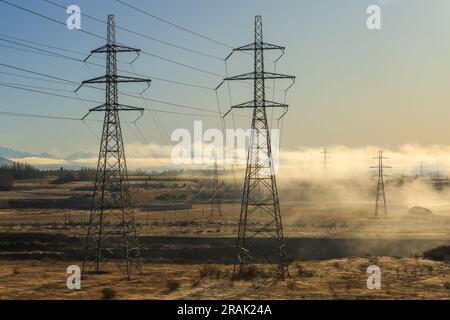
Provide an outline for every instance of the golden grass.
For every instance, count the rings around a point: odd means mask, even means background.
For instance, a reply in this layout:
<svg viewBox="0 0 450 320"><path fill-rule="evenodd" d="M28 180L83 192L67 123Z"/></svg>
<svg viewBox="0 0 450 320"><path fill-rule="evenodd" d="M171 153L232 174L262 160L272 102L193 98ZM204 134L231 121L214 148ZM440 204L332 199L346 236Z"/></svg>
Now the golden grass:
<svg viewBox="0 0 450 320"><path fill-rule="evenodd" d="M230 281L232 266L226 265L211 265L207 268L215 272L205 272L205 265L144 264L143 269L144 275L135 275L131 281L127 281L122 274L111 265L108 273L100 275L90 275L82 281L82 290L69 290L66 286L66 267L75 262L47 261L0 261L0 299L102 299L104 288L113 289L116 293L115 299L450 299L450 265L416 258L401 258L380 257L376 260L382 271L382 288L378 290L369 290L366 285L367 277L366 268L375 261L371 258L353 258L323 261L294 262L290 266L291 278L286 281L279 281L267 276L259 277L246 281ZM257 266L267 273L271 271L269 266Z"/></svg>

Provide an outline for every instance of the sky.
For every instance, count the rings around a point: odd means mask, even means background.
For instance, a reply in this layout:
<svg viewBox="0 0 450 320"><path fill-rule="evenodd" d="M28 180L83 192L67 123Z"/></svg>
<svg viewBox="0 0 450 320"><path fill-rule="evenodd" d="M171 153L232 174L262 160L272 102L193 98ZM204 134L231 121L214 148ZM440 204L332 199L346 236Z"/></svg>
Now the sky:
<svg viewBox="0 0 450 320"><path fill-rule="evenodd" d="M152 0L124 0L134 6L227 45L220 45L174 27L123 5L114 0L51 0L65 7L72 4L80 6L82 15L81 26L84 31L105 36L106 25L87 18L83 14L106 20L107 14L114 14L118 26L223 59L229 54L230 49L253 42L254 15L263 15L264 41L286 47L286 52L277 65L277 72L296 75L296 84L289 90L286 101L291 106L284 122L281 147L294 150L305 146L313 148L336 145L357 148L369 146L394 149L407 145L450 145L448 120L450 116L450 1L434 0L432 5L422 0L243 0ZM163 57L157 58L143 54L132 65L136 72L154 79L146 95L150 99L205 109L210 112L197 111L158 102L150 102L153 109L188 114L146 113L136 124L143 135L143 139L134 125L130 123L139 115L127 113L122 115L124 136L127 145L134 146L144 142L163 147L170 146L169 136L177 128L192 130L194 120L204 120L204 128L221 128L214 89L226 74L225 61L171 47L118 29L118 42ZM0 146L36 153L46 152L61 156L80 150L97 152L101 127L102 114L95 114L84 124L80 121L18 118L0 115ZM78 86L22 78L5 74L29 75L0 65L0 84L36 86L55 93L72 96L73 100L23 91L0 85L0 111L82 118L90 108L97 106L95 102L81 103L72 92ZM55 49L46 49L82 59L93 49L104 45L103 40L31 14L0 2L0 39L10 36L70 50L66 52ZM32 49L0 40L0 62L80 83L84 80L105 74L104 68L52 56L38 54L11 48ZM219 89L218 94L221 113L226 112L231 105L251 100L251 86L241 83L231 83L231 99L226 85ZM65 23L68 16L64 10L43 0L7 0L13 3ZM253 71L252 56L237 53L227 63L229 76ZM380 5L382 30L371 31L366 28L366 8L373 4ZM250 110L239 110L226 119L226 127L249 128ZM291 83L282 80L276 84L274 98L272 89L267 89L269 98L283 103L285 88ZM102 101L104 97L101 91L84 88L79 91L80 98ZM136 56L130 54L120 54L119 69L133 72L129 64ZM143 100L121 96L120 103L145 106ZM121 90L138 94L143 88L138 85L122 85ZM266 56L266 70L273 71L276 54ZM196 87L166 82L161 79L192 84ZM89 60L103 65L102 55ZM169 62L166 58L194 68L190 68Z"/></svg>

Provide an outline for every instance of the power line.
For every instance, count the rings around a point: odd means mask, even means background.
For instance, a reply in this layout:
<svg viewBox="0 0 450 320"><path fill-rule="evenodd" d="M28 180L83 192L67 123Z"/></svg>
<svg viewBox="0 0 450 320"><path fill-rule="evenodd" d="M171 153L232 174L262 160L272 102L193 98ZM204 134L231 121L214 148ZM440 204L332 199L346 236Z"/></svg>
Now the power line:
<svg viewBox="0 0 450 320"><path fill-rule="evenodd" d="M18 70L24 72L33 74L56 80L62 81L67 83L78 84L77 82L69 80L54 76L42 73L19 67L10 65L8 64L0 63L0 66L6 67L12 69Z"/></svg>
<svg viewBox="0 0 450 320"><path fill-rule="evenodd" d="M11 47L13 49L20 50L37 54L42 54L48 56L58 57L99 67L103 68L104 66L100 64L91 62L84 62L83 60L59 53L28 45L5 39L0 39L2 41L3 41L39 51L41 52L34 52L34 51ZM173 84L187 86L201 89L210 90L214 90L208 87L195 84L166 79L158 77L148 76L156 80ZM47 47L54 48L58 50L63 50L72 51L66 49L52 46L23 39L2 34L0 34L1 36L5 36L19 41L36 44L42 46ZM118 69L118 71L129 74L133 74L142 77L149 77L141 74L135 74L131 72L124 70Z"/></svg>
<svg viewBox="0 0 450 320"><path fill-rule="evenodd" d="M162 165L163 164L161 160L157 154L153 149L150 144L146 139L139 127L138 127L136 123L134 123L134 125L138 133L138 134L141 138L141 143L143 143L143 145L147 146L154 158L156 158L159 163L160 164ZM138 139L140 138L137 135ZM131 130L131 126L130 124L130 128Z"/></svg>
<svg viewBox="0 0 450 320"><path fill-rule="evenodd" d="M21 113L4 111L0 111L0 115L5 116L15 117L32 118L52 119L55 120L66 120L77 121L81 121L81 119L79 118L60 116L49 115L41 114ZM95 120L91 120L89 121L93 121Z"/></svg>
<svg viewBox="0 0 450 320"><path fill-rule="evenodd" d="M91 132L97 139L100 139L96 133L94 131L86 122L86 120L78 119L80 118L69 117L50 115L37 114L23 113L12 112L4 111L0 111L0 116L15 117L25 118L38 119L62 120L77 121L81 121ZM100 120L87 120L90 121L96 121L101 122Z"/></svg>
<svg viewBox="0 0 450 320"><path fill-rule="evenodd" d="M174 103L156 99L152 99L138 96L125 92L119 92L120 94L134 98L141 99L145 99L145 100L163 104L182 108L199 111L210 113L218 113L215 111L209 110L199 107L189 106L182 104ZM1 66L33 74L64 82L73 84L78 85L78 82L42 73L19 67L10 65L8 64L0 63L0 67ZM106 89L93 86L86 86L89 88L104 91ZM97 103L99 101L93 101Z"/></svg>
<svg viewBox="0 0 450 320"><path fill-rule="evenodd" d="M182 46L150 36L141 33L124 27L116 26L117 29L148 39L162 44L182 50L207 57L218 60L223 60L223 58L196 50L192 49ZM106 24L106 21L96 17L94 17L83 12L83 17L96 21L100 23ZM54 2L49 0L42 0L57 7L61 8L65 10L67 7Z"/></svg>
<svg viewBox="0 0 450 320"><path fill-rule="evenodd" d="M13 47L15 46L4 45L0 45L0 47L5 48L16 50L20 51L25 52L31 53L44 55L47 56L53 57L56 55L51 54L47 54L42 52L31 50L23 48Z"/></svg>
<svg viewBox="0 0 450 320"><path fill-rule="evenodd" d="M179 29L204 39L222 46L231 49L233 49L233 47L223 42L214 39L191 30L187 28L174 23L150 13L147 11L138 8L130 4L120 0L114 0L117 2L134 10L142 13L155 19Z"/></svg>
<svg viewBox="0 0 450 320"><path fill-rule="evenodd" d="M63 85L70 85L62 81L51 80L49 79L44 79L36 77L22 75L6 72L0 71L0 74L8 75L9 76L22 78L27 79L42 81L52 83L57 83Z"/></svg>
<svg viewBox="0 0 450 320"><path fill-rule="evenodd" d="M168 135L164 129L164 127L161 122L157 114L152 112L150 112L151 118L158 130L161 136L167 145L171 144L169 142ZM140 96L141 96L142 100L148 109L152 110L153 108L149 102L145 99L144 98L145 90L143 92ZM130 68L131 68L133 72L136 72L132 64L130 64ZM141 88L145 89L142 83Z"/></svg>
<svg viewBox="0 0 450 320"><path fill-rule="evenodd" d="M177 24L172 22L168 20L157 16L145 10L137 8L137 7L130 4L124 1L118 0L114 0L117 2L134 10L167 24L171 26L186 32L201 38L229 49L234 49L234 47L221 41L212 38L205 35L199 33L190 29ZM249 52L244 52L245 54L250 55L252 54ZM220 58L221 60L225 60L226 59Z"/></svg>
<svg viewBox="0 0 450 320"><path fill-rule="evenodd" d="M9 35L1 33L0 32L0 36L20 41L29 43L34 44L52 49L59 50L70 53L77 54L83 56L85 56L85 53L84 53L77 51L59 47L42 43L42 42L33 41Z"/></svg>
<svg viewBox="0 0 450 320"><path fill-rule="evenodd" d="M20 6L9 2L4 0L0 0L0 2L2 2L11 6L42 18L65 26L67 25L63 22L57 20L48 16L42 14ZM76 29L79 31L90 35L101 39L105 40L105 38L99 35L80 29Z"/></svg>
<svg viewBox="0 0 450 320"><path fill-rule="evenodd" d="M55 91L56 92L60 92L73 93L73 91L69 90L54 88L52 88L40 86L26 84L22 84L13 82L0 82L0 84L12 86L13 87L18 86L26 88L38 89Z"/></svg>
<svg viewBox="0 0 450 320"><path fill-rule="evenodd" d="M193 66L183 63L167 58L145 51L141 50L141 53L155 58L164 61L171 63L200 72L218 77L222 78L224 76L198 67ZM16 8L37 16L56 23L62 25L66 28L66 23L62 22L50 17L32 10L25 8L15 4L13 4L5 0L0 0L1 3L7 4ZM101 39L106 40L104 37L91 32L87 31L83 29L74 29L81 32Z"/></svg>
<svg viewBox="0 0 450 320"><path fill-rule="evenodd" d="M78 97L73 97L39 90L27 88L20 86L15 85L11 85L4 83L0 82L0 86L5 87L11 88L24 91L46 95L74 100L78 100L86 102L90 102L98 104L103 102L101 102L96 100L80 98ZM147 109L147 110L160 113L168 114L172 114L188 116L196 117L211 118L216 118L216 116L211 116L200 114L183 113L181 112L170 111L151 109Z"/></svg>

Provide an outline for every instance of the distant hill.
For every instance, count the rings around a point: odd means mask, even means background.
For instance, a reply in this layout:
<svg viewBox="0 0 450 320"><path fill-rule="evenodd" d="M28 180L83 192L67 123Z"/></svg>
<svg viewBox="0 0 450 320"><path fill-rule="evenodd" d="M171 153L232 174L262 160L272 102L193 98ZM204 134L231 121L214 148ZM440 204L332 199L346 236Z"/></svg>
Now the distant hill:
<svg viewBox="0 0 450 320"><path fill-rule="evenodd" d="M19 151L9 148L1 147L0 145L0 157L7 158L23 158L32 156L32 154L27 152L23 152Z"/></svg>
<svg viewBox="0 0 450 320"><path fill-rule="evenodd" d="M69 170L74 169L74 170L79 169L84 166L85 167L96 166L96 161L90 164L88 163L81 163L76 160L83 160L97 158L98 155L93 153L80 150L72 153L64 157L58 157L46 152L35 154L28 152L19 151L11 148L0 146L0 165L11 165L13 161L8 159L14 159L15 162L20 163L28 163L36 168L43 170L57 170L62 167ZM37 161L30 158L39 158L50 161ZM60 160L58 161L51 161L52 160Z"/></svg>
<svg viewBox="0 0 450 320"><path fill-rule="evenodd" d="M3 147L0 146L0 157L12 159L18 159L30 157L45 158L55 158L54 156L45 152L43 153L38 154L34 154L27 152L20 151L9 148Z"/></svg>
<svg viewBox="0 0 450 320"><path fill-rule="evenodd" d="M11 166L13 163L14 162L10 160L2 157L0 157L0 166L5 166L3 165Z"/></svg>

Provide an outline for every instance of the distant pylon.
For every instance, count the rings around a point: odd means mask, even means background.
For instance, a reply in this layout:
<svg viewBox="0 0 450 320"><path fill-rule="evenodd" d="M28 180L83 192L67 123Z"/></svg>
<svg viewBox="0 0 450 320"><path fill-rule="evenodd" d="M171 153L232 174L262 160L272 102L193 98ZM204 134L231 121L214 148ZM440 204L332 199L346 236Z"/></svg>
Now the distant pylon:
<svg viewBox="0 0 450 320"><path fill-rule="evenodd" d="M325 147L321 153L323 154L323 164L324 168L327 168L328 164L328 156L329 152L326 147Z"/></svg>
<svg viewBox="0 0 450 320"><path fill-rule="evenodd" d="M107 26L107 44L92 51L88 58L94 53L106 53L106 75L83 82L80 87L86 84L106 84L106 103L89 111L90 112L105 112L103 128L98 161L97 172L92 201L92 205L87 236L85 246L85 252L82 270L82 274L102 272L102 262L114 261L122 271L130 280L135 269L142 274L140 254L133 209L120 121L119 111L138 111L142 114L145 109L118 104L118 83L127 82L144 82L149 85L151 80L146 79L117 76L117 62L116 53L121 52L134 52L138 54L140 50L119 45L116 41L116 35L115 20L113 15L109 15Z"/></svg>
<svg viewBox="0 0 450 320"><path fill-rule="evenodd" d="M254 82L254 100L231 107L233 108L251 108L253 112L252 128L248 151L247 162L236 248L235 262L233 272L233 279L238 279L246 270L250 264L255 263L255 256L264 257L271 264L276 265L277 274L280 279L284 279L289 276L282 222L271 145L270 129L268 124L266 108L283 108L286 112L288 105L266 100L265 89L265 81L269 79L290 79L294 82L296 77L274 73L264 72L264 50L280 50L284 52L285 48L263 42L262 16L255 16L255 42L235 49L226 59L230 57L233 52L240 51L252 51L254 55L254 71L249 73L224 79L224 81L236 81L250 80Z"/></svg>
<svg viewBox="0 0 450 320"><path fill-rule="evenodd" d="M374 215L376 219L377 218L379 217L380 210L382 210L385 217L386 215L387 217L387 206L385 194L384 177L385 177L384 173L384 169L388 168L392 168L389 166L384 166L383 163L383 159L389 159L383 156L383 151L379 151L379 156L372 159L378 160L378 165L376 166L370 167L378 169L378 175L377 191L375 207Z"/></svg>
<svg viewBox="0 0 450 320"><path fill-rule="evenodd" d="M217 160L216 158L214 165L214 175L212 189L212 196L210 200L210 216L212 217L215 209L219 216L223 215L222 214L221 200L218 199L219 194L222 188L222 185L219 180L218 168L217 164Z"/></svg>

